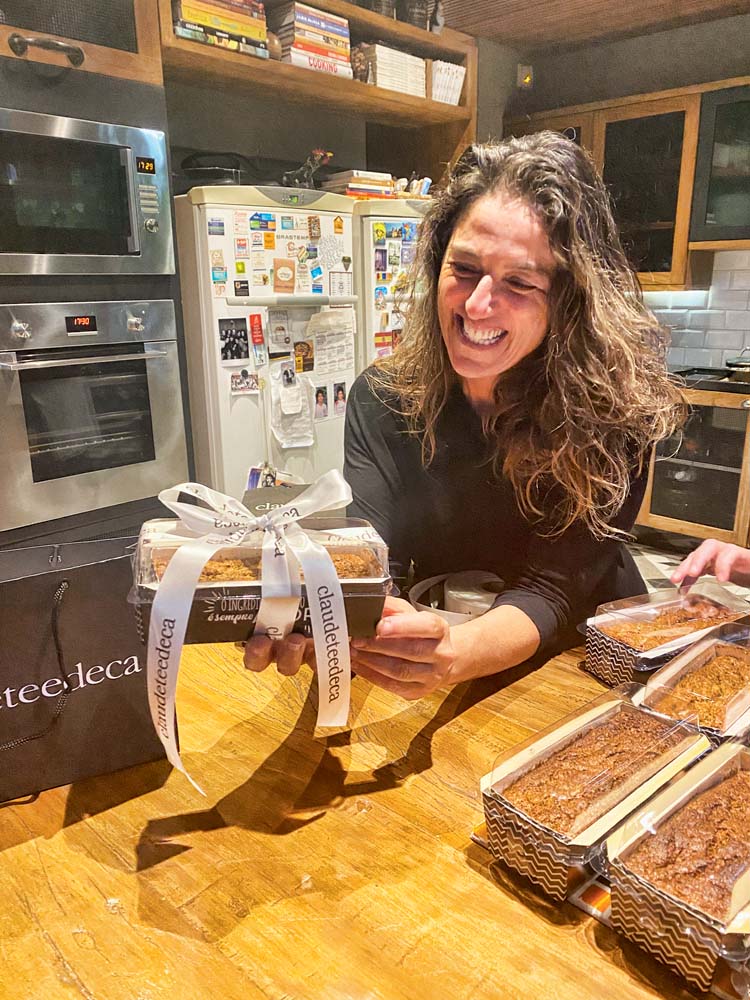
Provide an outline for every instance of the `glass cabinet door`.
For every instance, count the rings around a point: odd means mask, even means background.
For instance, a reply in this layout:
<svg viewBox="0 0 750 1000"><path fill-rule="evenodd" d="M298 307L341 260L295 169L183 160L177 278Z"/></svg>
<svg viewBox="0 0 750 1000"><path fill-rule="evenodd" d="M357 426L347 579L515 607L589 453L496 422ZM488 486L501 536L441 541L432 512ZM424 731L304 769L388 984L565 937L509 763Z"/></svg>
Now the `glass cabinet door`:
<svg viewBox="0 0 750 1000"><path fill-rule="evenodd" d="M744 397L737 395L731 405L691 405L689 418L682 431L658 444L655 451L647 514L638 521L665 530L702 537L713 537L745 544L748 518L748 419L750 409L743 407Z"/></svg>
<svg viewBox="0 0 750 1000"><path fill-rule="evenodd" d="M593 112L559 116L543 116L532 118L511 120L505 132L505 136L522 136L546 130L557 132L564 135L578 145L591 151L593 147Z"/></svg>
<svg viewBox="0 0 750 1000"><path fill-rule="evenodd" d="M688 95L684 98L636 104L600 112L596 116L595 155L612 198L614 211L628 259L639 274L644 285L683 284L686 274L690 200L697 133L698 95Z"/></svg>
<svg viewBox="0 0 750 1000"><path fill-rule="evenodd" d="M703 94L690 239L696 241L750 239L750 86L745 86Z"/></svg>

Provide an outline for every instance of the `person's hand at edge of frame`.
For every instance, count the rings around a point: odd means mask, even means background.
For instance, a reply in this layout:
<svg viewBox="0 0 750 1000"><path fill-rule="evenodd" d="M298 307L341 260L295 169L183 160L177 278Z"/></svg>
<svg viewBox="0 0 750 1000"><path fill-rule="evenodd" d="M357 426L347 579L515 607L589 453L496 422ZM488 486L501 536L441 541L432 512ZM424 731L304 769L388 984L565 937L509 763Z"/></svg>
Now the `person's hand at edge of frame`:
<svg viewBox="0 0 750 1000"><path fill-rule="evenodd" d="M713 574L720 583L729 582L750 588L750 550L733 544L712 539L703 541L700 546L680 563L670 577L671 582L677 585L695 581L704 574Z"/></svg>

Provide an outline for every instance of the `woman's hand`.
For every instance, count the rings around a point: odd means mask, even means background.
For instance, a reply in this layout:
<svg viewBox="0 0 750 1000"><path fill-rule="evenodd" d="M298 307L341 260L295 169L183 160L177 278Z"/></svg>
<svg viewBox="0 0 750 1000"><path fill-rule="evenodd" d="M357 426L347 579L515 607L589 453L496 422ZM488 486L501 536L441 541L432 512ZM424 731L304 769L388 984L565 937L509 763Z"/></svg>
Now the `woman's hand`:
<svg viewBox="0 0 750 1000"><path fill-rule="evenodd" d="M451 682L450 673L455 657L449 625L440 616L427 612L418 612L406 600L386 597L383 615L372 638L354 639L351 644L352 667L356 674L389 691L410 700L418 699Z"/></svg>
<svg viewBox="0 0 750 1000"><path fill-rule="evenodd" d="M703 574L711 573L721 582L730 582L745 586L750 586L750 550L735 545L710 539L705 541L679 565L670 577L671 581L678 585L686 581L694 582Z"/></svg>
<svg viewBox="0 0 750 1000"><path fill-rule="evenodd" d="M254 635L246 641L244 648L244 665L246 669L256 672L262 671L275 662L279 673L290 677L298 672L302 663L307 663L314 667L315 663L314 643L312 639L306 639L302 634L290 633L284 640L273 640L266 635Z"/></svg>

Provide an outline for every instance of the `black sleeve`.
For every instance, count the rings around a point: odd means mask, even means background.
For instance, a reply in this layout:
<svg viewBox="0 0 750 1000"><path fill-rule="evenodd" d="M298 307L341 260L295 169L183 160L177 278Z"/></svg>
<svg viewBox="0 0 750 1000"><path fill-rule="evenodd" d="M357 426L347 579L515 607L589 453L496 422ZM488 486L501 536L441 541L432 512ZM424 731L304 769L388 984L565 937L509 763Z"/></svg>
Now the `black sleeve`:
<svg viewBox="0 0 750 1000"><path fill-rule="evenodd" d="M498 597L493 607L508 605L518 607L534 622L540 634L541 644L537 654L559 649L560 636L571 633L578 624L593 611L593 606L603 601L643 592L644 587L630 555L621 541L615 539L597 540L582 525L574 525L559 537L549 538L533 534L529 548L529 557L524 570L511 588ZM648 470L647 464L642 472L632 480L628 497L613 524L627 533L632 529L645 492ZM622 582L628 576L630 593L605 592L602 588L605 578L611 588L618 573Z"/></svg>
<svg viewBox="0 0 750 1000"><path fill-rule="evenodd" d="M351 487L353 498L347 512L350 517L362 518L372 523L389 547L391 574L395 577L406 577L411 560L405 485L402 481L395 455L399 437L403 433L402 418L370 388L366 371L356 379L352 386L347 404L345 430L344 463L344 477Z"/></svg>

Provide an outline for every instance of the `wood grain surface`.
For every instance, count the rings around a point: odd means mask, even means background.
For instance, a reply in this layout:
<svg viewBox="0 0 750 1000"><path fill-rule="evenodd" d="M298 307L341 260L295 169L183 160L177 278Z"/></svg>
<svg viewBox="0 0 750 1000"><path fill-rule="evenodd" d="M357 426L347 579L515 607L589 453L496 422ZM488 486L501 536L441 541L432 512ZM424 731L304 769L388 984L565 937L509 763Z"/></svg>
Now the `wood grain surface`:
<svg viewBox="0 0 750 1000"><path fill-rule="evenodd" d="M315 733L315 690L306 667L297 678L246 674L233 646L185 647L178 694L183 760L208 795L202 799L181 775L160 762L89 780L2 807L0 818L2 890L0 894L1 996L4 1000L194 1000L222 997L226 1000L411 1000L415 998L589 1000L696 996L655 961L570 905L556 906L468 840L482 818L479 781L502 751L601 693L601 686L578 669L576 652L557 657L536 672L521 668L409 704L354 678L350 731Z"/></svg>

